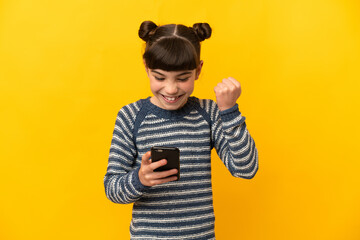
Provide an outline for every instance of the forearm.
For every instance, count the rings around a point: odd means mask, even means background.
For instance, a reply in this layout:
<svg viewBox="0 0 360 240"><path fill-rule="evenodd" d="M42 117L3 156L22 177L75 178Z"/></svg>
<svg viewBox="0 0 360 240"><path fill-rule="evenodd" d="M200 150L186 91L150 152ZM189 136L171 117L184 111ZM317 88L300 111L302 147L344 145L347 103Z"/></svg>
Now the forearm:
<svg viewBox="0 0 360 240"><path fill-rule="evenodd" d="M144 192L148 187L142 185L139 179L138 175L139 167L125 174L116 174L108 172L104 178L104 183L106 195L108 199L115 203L119 203L123 204L132 203L136 201L141 198L141 197Z"/></svg>
<svg viewBox="0 0 360 240"><path fill-rule="evenodd" d="M236 104L234 107L225 111L219 113L221 121L218 122L221 126L218 134L219 135L219 140L216 147L218 151L218 154L226 166L233 176L245 178L249 179L254 177L258 169L258 152L255 143L246 126L245 119L238 110L238 106Z"/></svg>

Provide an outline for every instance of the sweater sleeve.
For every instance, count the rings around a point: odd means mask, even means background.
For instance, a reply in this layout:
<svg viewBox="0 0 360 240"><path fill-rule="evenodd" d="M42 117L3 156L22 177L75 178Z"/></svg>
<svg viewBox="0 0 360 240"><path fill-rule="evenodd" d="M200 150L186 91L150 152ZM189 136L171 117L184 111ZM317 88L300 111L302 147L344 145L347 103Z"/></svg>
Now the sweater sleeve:
<svg viewBox="0 0 360 240"><path fill-rule="evenodd" d="M146 191L147 187L140 182L138 174L139 168L134 168L137 155L133 138L134 116L133 116L135 109L129 105L127 105L120 110L117 116L109 154L107 171L104 180L105 192L108 199L115 203L121 203L125 204L134 202L141 198L142 194Z"/></svg>
<svg viewBox="0 0 360 240"><path fill-rule="evenodd" d="M258 152L255 143L246 126L245 119L240 112L237 104L233 107L224 111L219 111L217 104L211 100L210 105L211 112L210 116L212 124L212 141L218 155L233 176L249 179L254 177L258 169Z"/></svg>

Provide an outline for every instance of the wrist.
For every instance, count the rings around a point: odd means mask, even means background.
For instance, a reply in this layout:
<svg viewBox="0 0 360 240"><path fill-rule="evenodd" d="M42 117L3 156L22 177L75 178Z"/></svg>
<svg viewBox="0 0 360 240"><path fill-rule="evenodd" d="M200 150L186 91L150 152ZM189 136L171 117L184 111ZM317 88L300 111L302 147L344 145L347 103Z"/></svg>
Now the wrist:
<svg viewBox="0 0 360 240"><path fill-rule="evenodd" d="M220 112L221 111L225 111L232 108L234 105L230 106L218 106Z"/></svg>
<svg viewBox="0 0 360 240"><path fill-rule="evenodd" d="M238 111L239 107L238 109L238 105L236 102L234 105L228 106L218 106L218 108L221 114L226 114L230 112Z"/></svg>
<svg viewBox="0 0 360 240"><path fill-rule="evenodd" d="M134 171L133 180L132 178L132 183L135 189L141 192L146 190L150 187L145 185L141 182L139 172L140 171L140 167L136 169Z"/></svg>
<svg viewBox="0 0 360 240"><path fill-rule="evenodd" d="M235 104L233 107L229 108L228 108L224 110L219 109L219 113L223 121L230 121L237 117L241 114L238 107L238 104Z"/></svg>

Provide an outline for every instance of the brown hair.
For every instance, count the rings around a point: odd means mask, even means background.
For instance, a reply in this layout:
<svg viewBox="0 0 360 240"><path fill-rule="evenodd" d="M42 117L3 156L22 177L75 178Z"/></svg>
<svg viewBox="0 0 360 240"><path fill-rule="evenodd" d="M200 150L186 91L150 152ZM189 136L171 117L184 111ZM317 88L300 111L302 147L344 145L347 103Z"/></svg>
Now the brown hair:
<svg viewBox="0 0 360 240"><path fill-rule="evenodd" d="M145 53L143 55L146 65L151 69L161 69L167 71L192 70L198 67L200 60L200 42L210 37L212 30L208 23L195 23L192 28L179 24L171 24L160 26L158 26L151 21L144 21L141 25L138 33L140 38L144 40L146 43Z"/></svg>

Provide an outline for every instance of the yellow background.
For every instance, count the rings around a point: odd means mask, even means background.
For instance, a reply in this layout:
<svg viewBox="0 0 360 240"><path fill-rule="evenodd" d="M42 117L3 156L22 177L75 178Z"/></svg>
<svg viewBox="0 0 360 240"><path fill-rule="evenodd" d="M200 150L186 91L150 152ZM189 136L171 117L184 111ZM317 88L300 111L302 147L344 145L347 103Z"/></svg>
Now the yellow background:
<svg viewBox="0 0 360 240"><path fill-rule="evenodd" d="M360 148L359 144L360 38L360 2L356 0L315 0L187 1L93 1L75 0L49 1L1 0L0 5L0 172L0 239L8 240L31 239L128 239L132 205L117 205L107 199L104 192L103 181L116 113L122 106L151 94L141 58L144 45L136 34L142 20L152 20L159 24L208 22L213 29L213 36L202 44L203 71L195 86L194 96L215 99L213 88L221 79L232 75L241 82L243 92L238 102L259 151L260 170L252 181L232 178L214 152L213 165L214 198L217 239L241 239L245 240L266 239L302 239L351 240L360 239Z"/></svg>

